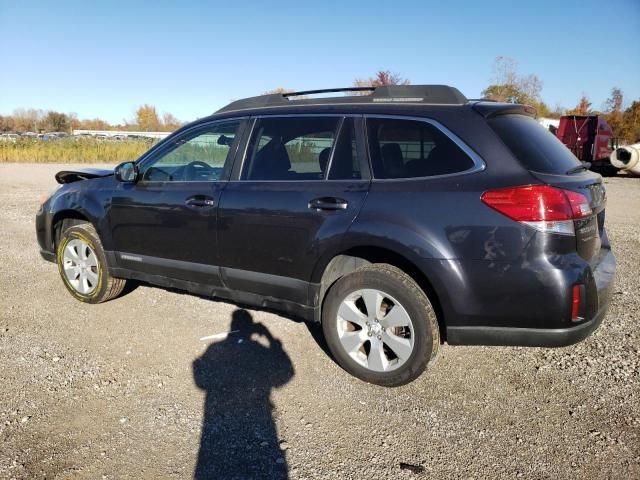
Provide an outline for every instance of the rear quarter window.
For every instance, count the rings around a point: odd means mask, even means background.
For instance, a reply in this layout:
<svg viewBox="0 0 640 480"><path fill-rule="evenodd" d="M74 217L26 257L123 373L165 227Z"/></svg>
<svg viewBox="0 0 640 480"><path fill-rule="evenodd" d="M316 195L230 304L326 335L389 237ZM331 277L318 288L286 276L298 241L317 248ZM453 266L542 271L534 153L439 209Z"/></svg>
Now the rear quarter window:
<svg viewBox="0 0 640 480"><path fill-rule="evenodd" d="M489 120L488 123L514 155L527 170L543 173L554 174L564 174L568 171L582 164L565 145L554 135L542 126L534 119L526 115L499 115Z"/></svg>
<svg viewBox="0 0 640 480"><path fill-rule="evenodd" d="M467 171L474 167L474 161L440 130L428 122L409 119L381 118L367 118L367 135L374 178L383 179L416 178L452 174Z"/></svg>

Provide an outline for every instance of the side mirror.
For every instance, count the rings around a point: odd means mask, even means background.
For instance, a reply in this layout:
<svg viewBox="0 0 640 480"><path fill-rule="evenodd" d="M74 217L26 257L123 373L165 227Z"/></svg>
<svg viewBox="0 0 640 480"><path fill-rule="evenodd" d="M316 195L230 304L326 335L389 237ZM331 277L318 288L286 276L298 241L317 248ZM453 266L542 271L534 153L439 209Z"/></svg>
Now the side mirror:
<svg viewBox="0 0 640 480"><path fill-rule="evenodd" d="M116 167L114 171L115 177L118 181L126 183L135 183L138 178L138 170L136 164L133 162L125 162L120 164Z"/></svg>

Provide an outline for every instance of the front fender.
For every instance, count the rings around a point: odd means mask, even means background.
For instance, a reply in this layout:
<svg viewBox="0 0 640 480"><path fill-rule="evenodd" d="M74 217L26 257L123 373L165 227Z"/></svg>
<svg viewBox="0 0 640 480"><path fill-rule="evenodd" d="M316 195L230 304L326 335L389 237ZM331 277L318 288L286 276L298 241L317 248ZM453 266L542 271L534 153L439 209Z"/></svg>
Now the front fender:
<svg viewBox="0 0 640 480"><path fill-rule="evenodd" d="M65 218L85 219L93 225L99 236L105 250L110 250L112 244L105 207L109 201L108 190L103 189L98 185L99 179L93 181L75 182L60 189L43 207L47 212L48 219L45 223L52 246L55 233L53 229L58 222Z"/></svg>

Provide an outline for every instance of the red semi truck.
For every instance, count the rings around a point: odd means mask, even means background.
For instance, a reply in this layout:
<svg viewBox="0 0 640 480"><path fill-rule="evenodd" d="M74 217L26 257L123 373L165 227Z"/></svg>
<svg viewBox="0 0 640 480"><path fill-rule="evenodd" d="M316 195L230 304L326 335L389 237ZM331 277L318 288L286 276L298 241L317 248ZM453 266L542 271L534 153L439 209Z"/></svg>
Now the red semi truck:
<svg viewBox="0 0 640 480"><path fill-rule="evenodd" d="M617 141L614 137L613 131L602 115L567 115L560 118L559 125L555 133L558 138L570 149L579 160L591 163L591 169L605 175L616 175L617 169L611 163L609 157L612 152L617 146Z"/></svg>

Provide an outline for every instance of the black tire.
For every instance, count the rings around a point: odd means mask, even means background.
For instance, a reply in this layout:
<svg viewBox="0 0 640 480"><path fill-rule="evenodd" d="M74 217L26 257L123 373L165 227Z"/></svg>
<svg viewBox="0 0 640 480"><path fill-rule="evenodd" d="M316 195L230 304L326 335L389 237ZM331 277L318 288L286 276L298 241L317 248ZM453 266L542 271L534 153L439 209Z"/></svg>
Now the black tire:
<svg viewBox="0 0 640 480"><path fill-rule="evenodd" d="M124 288L126 283L125 279L113 277L109 273L108 263L99 237L93 225L86 223L71 226L62 232L57 247L56 256L59 272L64 284L74 298L83 302L95 304L105 302L118 296ZM83 293L73 286L65 271L65 249L73 240L79 240L87 244L93 251L97 260L95 267L82 267L91 269L97 279L95 284L91 284L92 291Z"/></svg>
<svg viewBox="0 0 640 480"><path fill-rule="evenodd" d="M361 268L354 272L342 277L332 285L324 299L322 315L322 328L328 346L338 364L349 373L366 382L388 387L395 387L409 383L421 375L431 361L435 359L440 345L439 327L434 309L425 293L410 276L394 266L386 264L373 264ZM373 289L385 293L400 303L410 318L413 328L411 335L413 339L413 347L405 362L392 371L375 371L359 363L347 353L340 340L338 311L343 301L361 289ZM366 342L359 350L366 356ZM387 349L384 357L389 358ZM385 321L383 316L379 322Z"/></svg>

